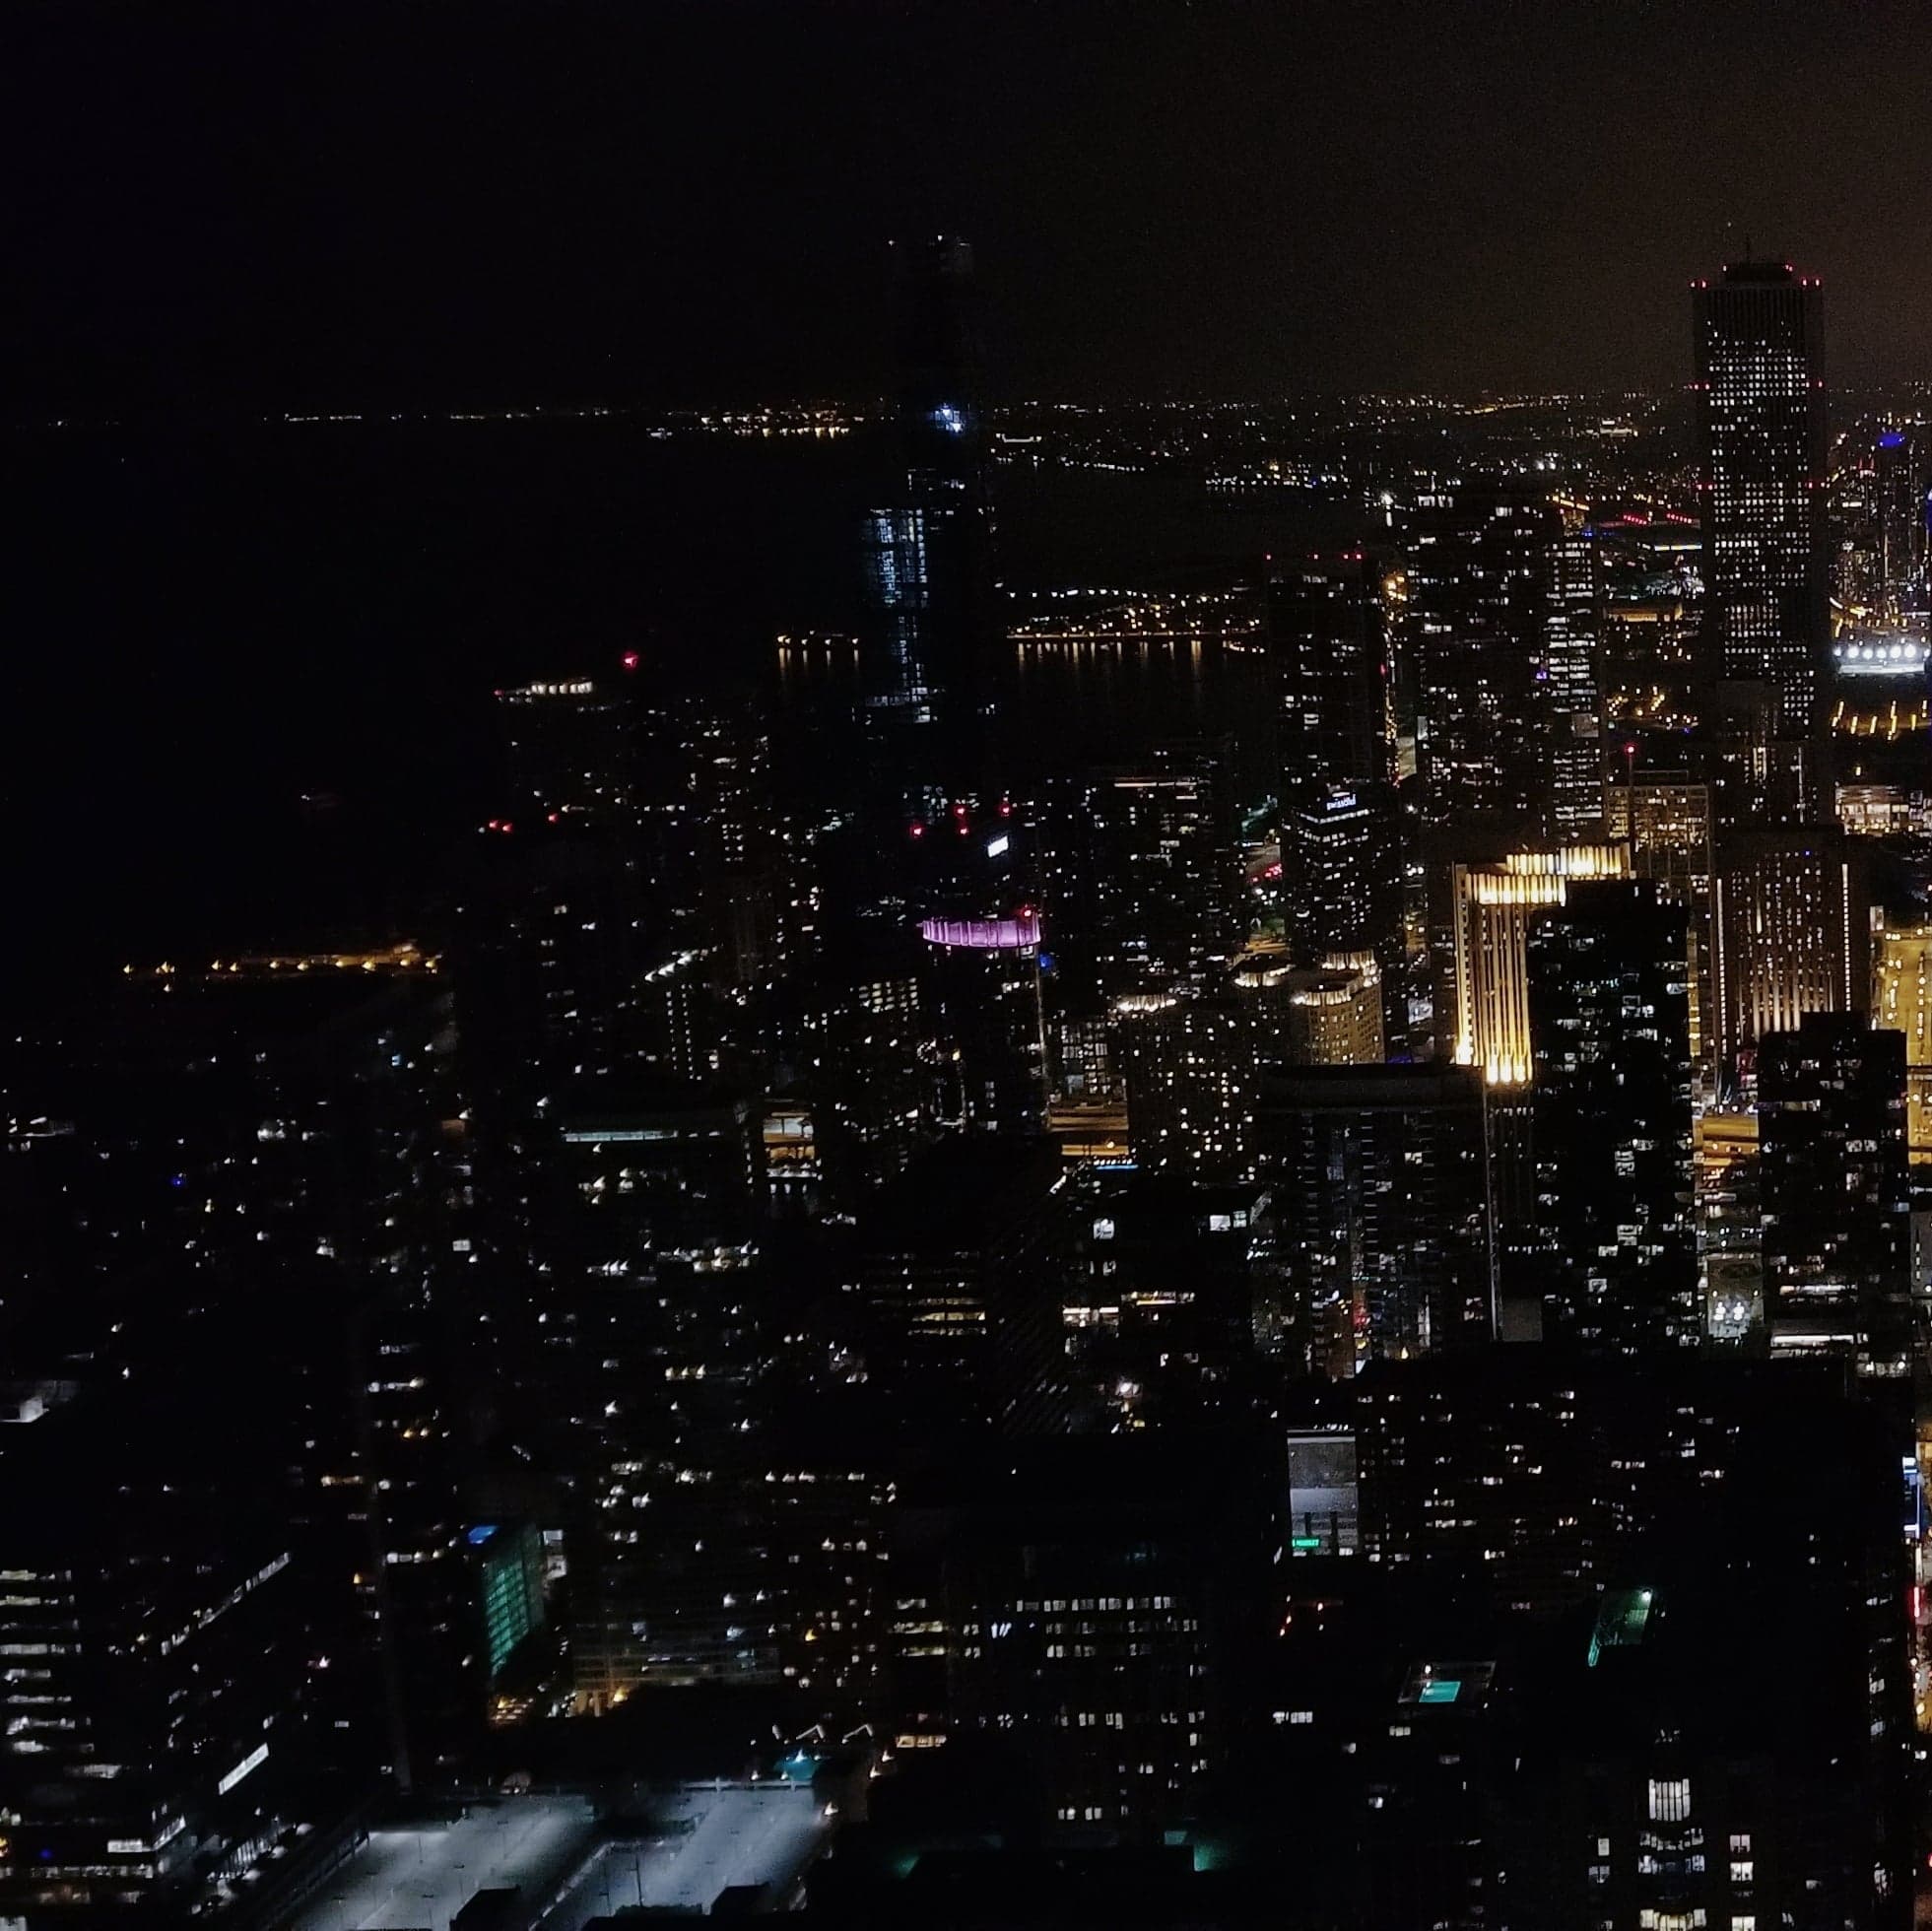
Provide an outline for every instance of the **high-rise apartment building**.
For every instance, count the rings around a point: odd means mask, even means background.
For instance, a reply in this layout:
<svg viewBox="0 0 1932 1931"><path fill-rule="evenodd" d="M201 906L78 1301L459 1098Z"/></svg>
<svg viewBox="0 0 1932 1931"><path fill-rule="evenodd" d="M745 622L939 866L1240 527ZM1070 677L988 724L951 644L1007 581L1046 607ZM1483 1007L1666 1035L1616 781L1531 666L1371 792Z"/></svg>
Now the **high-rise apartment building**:
<svg viewBox="0 0 1932 1931"><path fill-rule="evenodd" d="M1906 1135L1906 1040L1899 1032L1871 1029L1860 1015L1812 1011L1793 1030L1767 1034L1759 1041L1759 1119L1765 1296L1772 1349L1775 1354L1827 1353L1850 1359L1861 1375L1897 1380L1908 1374L1911 1355L1910 1202Z"/></svg>
<svg viewBox="0 0 1932 1931"><path fill-rule="evenodd" d="M1532 1071L1531 1108L1535 1205L1529 1254L1544 1309L1544 1333L1618 1353L1642 1354L1695 1343L1699 1336L1697 1248L1693 1209L1691 1054L1684 910L1661 900L1655 886L1640 881L1573 884L1563 904L1540 915L1528 930L1526 958Z"/></svg>
<svg viewBox="0 0 1932 1931"><path fill-rule="evenodd" d="M1272 1069L1263 1080L1258 1130L1263 1171L1272 1183L1292 1315L1318 1371L1341 1377L1371 1362L1486 1344L1496 1331L1496 1257L1484 1087L1471 1070L1377 1066Z"/></svg>
<svg viewBox="0 0 1932 1931"><path fill-rule="evenodd" d="M1569 646L1570 589L1555 592L1557 556L1566 535L1558 509L1545 498L1494 486L1454 484L1423 493L1399 513L1398 528L1407 574L1408 620L1413 632L1418 671L1418 763L1425 813L1433 823L1506 822L1540 836L1552 809L1549 717L1561 707L1566 724L1576 709L1577 665ZM1556 703L1550 679L1538 680L1554 642L1549 628L1557 611L1564 612L1562 704Z"/></svg>
<svg viewBox="0 0 1932 1931"><path fill-rule="evenodd" d="M1882 618L1888 622L1910 624L1922 633L1932 610L1932 421L1888 424L1877 436L1875 489Z"/></svg>
<svg viewBox="0 0 1932 1931"><path fill-rule="evenodd" d="M1237 898L1241 872L1231 796L1230 746L1221 741L1162 744L1140 765L1048 777L1041 804L1039 835L1042 920L1054 958L1055 1015L1099 1014L1122 995L1199 984L1239 947L1243 923Z"/></svg>

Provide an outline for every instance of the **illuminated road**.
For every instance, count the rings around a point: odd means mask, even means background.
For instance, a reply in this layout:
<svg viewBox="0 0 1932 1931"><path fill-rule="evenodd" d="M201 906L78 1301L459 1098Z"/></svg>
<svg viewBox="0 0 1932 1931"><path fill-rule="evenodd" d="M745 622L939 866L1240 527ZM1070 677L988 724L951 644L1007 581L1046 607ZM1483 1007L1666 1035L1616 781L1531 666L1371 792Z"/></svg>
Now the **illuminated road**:
<svg viewBox="0 0 1932 1931"><path fill-rule="evenodd" d="M460 1822L374 1831L365 1848L335 1875L292 1921L292 1931L445 1931L451 1917L479 1888L516 1886L541 1898L558 1885L590 1844L594 1815L589 1803L579 1798L523 1796L481 1807Z"/></svg>

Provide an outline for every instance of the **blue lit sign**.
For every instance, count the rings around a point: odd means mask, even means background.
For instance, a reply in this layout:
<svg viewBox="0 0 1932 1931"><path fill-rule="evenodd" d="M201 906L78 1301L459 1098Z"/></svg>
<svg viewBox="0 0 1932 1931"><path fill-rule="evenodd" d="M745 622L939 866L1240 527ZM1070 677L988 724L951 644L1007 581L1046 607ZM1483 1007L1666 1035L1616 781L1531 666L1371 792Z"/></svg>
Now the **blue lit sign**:
<svg viewBox="0 0 1932 1931"><path fill-rule="evenodd" d="M955 405L941 405L932 411L932 419L938 427L952 433L963 433L966 428L965 413Z"/></svg>
<svg viewBox="0 0 1932 1931"><path fill-rule="evenodd" d="M498 1531L498 1524L482 1524L472 1527L467 1534L467 1541L473 1547L480 1547L492 1538Z"/></svg>
<svg viewBox="0 0 1932 1931"><path fill-rule="evenodd" d="M1882 449L1895 449L1904 445L1906 438L1902 432L1889 431L1879 435L1878 446Z"/></svg>

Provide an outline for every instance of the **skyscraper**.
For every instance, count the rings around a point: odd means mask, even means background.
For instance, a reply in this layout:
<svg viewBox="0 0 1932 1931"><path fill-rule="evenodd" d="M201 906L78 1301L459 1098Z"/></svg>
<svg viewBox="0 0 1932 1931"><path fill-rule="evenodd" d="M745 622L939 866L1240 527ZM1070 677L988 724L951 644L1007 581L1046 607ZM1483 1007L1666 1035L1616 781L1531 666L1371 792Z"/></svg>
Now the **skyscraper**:
<svg viewBox="0 0 1932 1931"><path fill-rule="evenodd" d="M1901 1033L1906 1042L1908 1145L1914 1164L1932 1160L1932 927L1888 925L1877 937L1874 1023Z"/></svg>
<svg viewBox="0 0 1932 1931"><path fill-rule="evenodd" d="M1385 967L1394 966L1401 921L1401 836L1394 799L1395 758L1391 661L1379 565L1355 550L1336 558L1290 561L1271 571L1267 588L1268 643L1276 692L1281 765L1282 901L1291 944L1306 960L1330 951L1375 950Z"/></svg>
<svg viewBox="0 0 1932 1931"><path fill-rule="evenodd" d="M1121 995L1199 983L1237 948L1241 938L1240 879L1226 743L1194 741L1158 746L1138 765L1048 777L1039 838L1043 916L1051 936L1057 1010L1075 1016L1097 1014Z"/></svg>
<svg viewBox="0 0 1932 1931"><path fill-rule="evenodd" d="M1276 1206L1294 1317L1320 1368L1343 1377L1370 1360L1395 1359L1487 1343L1495 1334L1496 1284L1491 1180L1483 1082L1469 1069L1369 1066L1272 1069L1263 1081L1258 1130L1264 1171L1276 1187Z"/></svg>
<svg viewBox="0 0 1932 1931"><path fill-rule="evenodd" d="M1693 300L1706 592L1716 677L1769 687L1776 703L1775 735L1784 740L1807 739L1815 729L1828 631L1828 554L1825 524L1826 423L1820 285L1783 262L1746 261L1725 266L1716 281L1696 283Z"/></svg>
<svg viewBox="0 0 1932 1931"><path fill-rule="evenodd" d="M1920 422L1886 427L1878 436L1876 450L1877 536L1884 619L1923 626L1932 607L1932 583L1927 574L1932 562L1932 423Z"/></svg>
<svg viewBox="0 0 1932 1931"><path fill-rule="evenodd" d="M1638 1354L1696 1342L1698 1268L1693 1216L1691 1064L1685 912L1644 882L1604 881L1571 886L1565 902L1538 917L1528 932L1526 958L1533 1071L1532 1108L1535 1186L1533 1265L1545 1313L1545 1331L1618 1353Z"/></svg>
<svg viewBox="0 0 1932 1931"><path fill-rule="evenodd" d="M1554 544L1543 657L1537 672L1537 690L1548 736L1549 787L1548 834L1559 841L1587 838L1601 832L1604 808L1601 704L1594 663L1597 639L1597 583L1595 544L1574 512L1566 511L1562 534Z"/></svg>
<svg viewBox="0 0 1932 1931"><path fill-rule="evenodd" d="M1865 1012L1871 1003L1870 893L1864 858L1856 843L1835 831L1772 830L1733 832L1720 844L1713 893L1712 981L1716 1007L1715 1051L1720 1080L1749 1069L1738 1056L1767 1032L1792 1030L1811 1012Z"/></svg>
<svg viewBox="0 0 1932 1931"><path fill-rule="evenodd" d="M886 504L867 516L867 557L872 608L860 657L865 770L853 825L861 920L888 925L879 944L895 951L915 934L927 942L918 956L924 1007L934 1023L934 1124L1002 1132L1038 1130L1044 1119L1046 1070L1038 987L1038 930L1024 831L997 779L997 734L990 729L1000 636L992 557L992 517L977 389L978 350L970 246L942 236L895 249L896 443ZM986 932L1032 928L1024 943L986 940ZM941 938L941 929L978 931L975 939Z"/></svg>
<svg viewBox="0 0 1932 1931"><path fill-rule="evenodd" d="M894 246L897 449L886 503L868 513L866 550L873 608L861 661L879 831L934 820L982 781L980 712L988 698L992 642L997 633L991 558L991 511L984 462L971 247L954 236Z"/></svg>
<svg viewBox="0 0 1932 1931"><path fill-rule="evenodd" d="M1536 677L1549 649L1556 552L1564 533L1559 511L1545 499L1513 489L1456 484L1425 492L1400 513L1399 523L1418 664L1418 758L1426 815L1433 822L1509 821L1538 835L1549 815L1552 774L1545 756L1551 688ZM1566 683L1574 667L1566 658Z"/></svg>
<svg viewBox="0 0 1932 1931"><path fill-rule="evenodd" d="M1562 904L1572 881L1628 877L1629 860L1626 848L1606 844L1578 846L1553 852L1509 854L1492 865L1454 865L1451 876L1454 928L1454 1006L1451 1055L1457 1064L1481 1068L1491 1086L1520 1086L1531 1077L1531 1046L1525 950L1529 925L1539 909Z"/></svg>
<svg viewBox="0 0 1932 1931"><path fill-rule="evenodd" d="M1906 1040L1901 1032L1869 1029L1860 1017L1814 1011L1792 1031L1773 1033L1761 1040L1759 1099L1765 1304L1774 1354L1828 1353L1848 1358L1861 1375L1897 1380L1908 1374L1911 1354L1910 1209L1906 1136Z"/></svg>

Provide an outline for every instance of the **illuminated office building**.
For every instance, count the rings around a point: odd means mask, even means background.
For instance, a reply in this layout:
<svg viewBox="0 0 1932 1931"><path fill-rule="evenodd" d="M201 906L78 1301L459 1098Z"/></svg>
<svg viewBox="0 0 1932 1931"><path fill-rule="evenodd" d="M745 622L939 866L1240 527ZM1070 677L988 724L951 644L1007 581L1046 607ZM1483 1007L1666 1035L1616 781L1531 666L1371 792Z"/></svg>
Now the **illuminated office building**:
<svg viewBox="0 0 1932 1931"><path fill-rule="evenodd" d="M1572 512L1566 512L1562 532L1552 545L1548 614L1545 621L1542 661L1537 668L1537 695L1548 736L1549 795L1546 831L1554 840L1565 842L1599 836L1603 828L1603 760L1602 709L1595 669L1598 630L1598 591L1595 543Z"/></svg>
<svg viewBox="0 0 1932 1931"><path fill-rule="evenodd" d="M1695 1122L1695 1165L1699 1265L1706 1339L1712 1343L1739 1344L1762 1334L1764 1327L1763 1219L1759 1180L1759 1121L1755 1111L1729 1112L1706 1108Z"/></svg>
<svg viewBox="0 0 1932 1931"><path fill-rule="evenodd" d="M1541 913L1528 930L1526 960L1533 1083L1530 1102L1535 1182L1534 1233L1530 1257L1544 1310L1544 1331L1597 1349L1635 1355L1695 1343L1699 1336L1697 1252L1692 1203L1692 1072L1684 910L1663 901L1655 886L1638 880L1574 883L1564 904Z"/></svg>
<svg viewBox="0 0 1932 1931"><path fill-rule="evenodd" d="M1453 866L1451 876L1454 928L1454 952L1452 1058L1457 1065L1477 1067L1491 1086L1521 1086L1532 1077L1532 1057L1525 940L1537 912L1564 904L1570 882L1629 877L1629 852L1622 845L1594 844L1542 853L1515 852L1490 864Z"/></svg>
<svg viewBox="0 0 1932 1931"><path fill-rule="evenodd" d="M1200 1179L1241 1180L1252 1176L1256 1152L1254 1126L1264 1065L1291 1057L1297 1025L1292 1002L1297 979L1309 991L1305 976L1278 964L1242 966L1195 997L1151 996L1124 1000L1116 1007L1114 1036L1126 1088L1130 1144L1136 1165L1154 1171L1178 1170ZM1343 1029L1359 1036L1362 1021ZM1333 1040L1333 1030L1323 1029L1324 1041Z"/></svg>
<svg viewBox="0 0 1932 1931"><path fill-rule="evenodd" d="M1268 1457L1249 1442L1150 1431L1003 1444L989 1453L938 1461L900 1489L893 1568L896 1729L901 1753L932 1752L978 1787L1003 1794L1030 1841L1094 1845L1137 1842L1196 1816L1229 1765L1243 1684L1237 1618L1269 1521Z"/></svg>
<svg viewBox="0 0 1932 1931"><path fill-rule="evenodd" d="M1932 1163L1932 927L1887 925L1876 935L1874 1025L1901 1033L1906 1043L1908 1147L1913 1164Z"/></svg>
<svg viewBox="0 0 1932 1931"><path fill-rule="evenodd" d="M569 1651L576 1694L592 1708L642 1684L775 1680L778 1608L764 1559L761 1441L747 1421L762 1357L759 1117L745 1099L676 1083L623 1090L599 1083L560 1101L551 1183L530 1228L527 1286L513 1310L515 1436L559 1482L570 1577Z"/></svg>
<svg viewBox="0 0 1932 1931"><path fill-rule="evenodd" d="M1237 893L1240 873L1225 742L1160 745L1143 765L1049 777L1042 802L1039 870L1043 921L1051 941L1056 1011L1073 1018L1100 1012L1121 995L1199 984L1237 949L1243 932Z"/></svg>
<svg viewBox="0 0 1932 1931"><path fill-rule="evenodd" d="M1040 995L1038 910L1024 828L998 778L999 733L991 728L1002 657L985 431L978 393L979 350L971 248L955 236L894 246L895 408L886 505L868 512L866 558L871 606L859 659L864 748L858 809L845 833L861 876L859 918L923 938L918 966L923 1008L931 1028L928 1119L935 1129L1033 1133L1044 1126L1047 1070ZM1027 928L1026 940L994 936Z"/></svg>
<svg viewBox="0 0 1932 1931"><path fill-rule="evenodd" d="M1040 922L1033 907L1026 905L1010 916L930 917L918 924L926 955L924 970L937 1036L927 1051L930 1116L938 1126L986 1134L1026 1134L1039 1131L1044 1122L1046 1054L1040 980Z"/></svg>
<svg viewBox="0 0 1932 1931"><path fill-rule="evenodd" d="M1419 495L1397 516L1418 668L1418 764L1425 813L1434 823L1501 822L1547 825L1552 803L1548 722L1554 709L1572 717L1581 675L1569 629L1581 611L1566 592L1553 598L1556 559L1565 537L1561 517L1548 499L1507 489L1455 485ZM1563 672L1558 702L1549 681L1536 678L1552 646L1553 613L1563 617Z"/></svg>
<svg viewBox="0 0 1932 1931"><path fill-rule="evenodd" d="M1768 831L1731 833L1720 842L1713 894L1712 984L1715 996L1715 1050L1721 1079L1749 1071L1739 1058L1766 1033L1792 1031L1810 1013L1865 1013L1871 1004L1870 898L1865 865L1857 845L1835 831Z"/></svg>
<svg viewBox="0 0 1932 1931"><path fill-rule="evenodd" d="M1710 977L1713 854L1710 787L1685 772L1636 772L1633 759L1622 783L1614 773L1604 786L1604 829L1607 841L1625 843L1631 850L1634 876L1654 883L1663 900L1684 907L1687 920L1686 942L1690 968L1690 1027L1692 1055L1700 1079L1707 1080L1706 1054L1714 1021L1714 996Z"/></svg>
<svg viewBox="0 0 1932 1931"><path fill-rule="evenodd" d="M1828 627L1827 546L1825 524L1826 420L1820 285L1785 263L1747 261L1726 266L1714 282L1699 282L1694 289L1696 376L1699 423L1705 582L1719 678L1767 686L1776 700L1775 736L1803 740L1815 730Z"/></svg>
<svg viewBox="0 0 1932 1931"><path fill-rule="evenodd" d="M316 1570L290 1463L301 1432L265 1412L269 1394L178 1363L174 1373L144 1371L1 1412L0 1481L0 1912L13 1924L119 1922L146 1905L157 1922L184 1922L198 1858L230 1871L251 1858L329 1743L313 1734L315 1622L305 1591L347 1581ZM292 1384L274 1391L293 1421Z"/></svg>
<svg viewBox="0 0 1932 1931"><path fill-rule="evenodd" d="M1829 1354L1847 1358L1862 1376L1899 1380L1909 1372L1911 1351L1910 1198L1906 1130L1906 1038L1898 1032L1871 1029L1861 1016L1813 1011L1791 1031L1767 1034L1759 1041L1759 1102L1765 1294L1773 1354Z"/></svg>
<svg viewBox="0 0 1932 1931"><path fill-rule="evenodd" d="M1299 956L1312 960L1330 952L1368 951L1392 966L1400 962L1402 829L1390 790L1330 785L1287 799L1282 810L1282 835L1285 922Z"/></svg>
<svg viewBox="0 0 1932 1931"><path fill-rule="evenodd" d="M990 643L996 633L991 554L992 525L979 399L972 249L962 239L943 237L894 247L897 458L889 503L868 513L866 555L874 614L862 640L861 667L879 804L893 807L876 828L882 837L936 817L979 780L979 706L986 700Z"/></svg>

